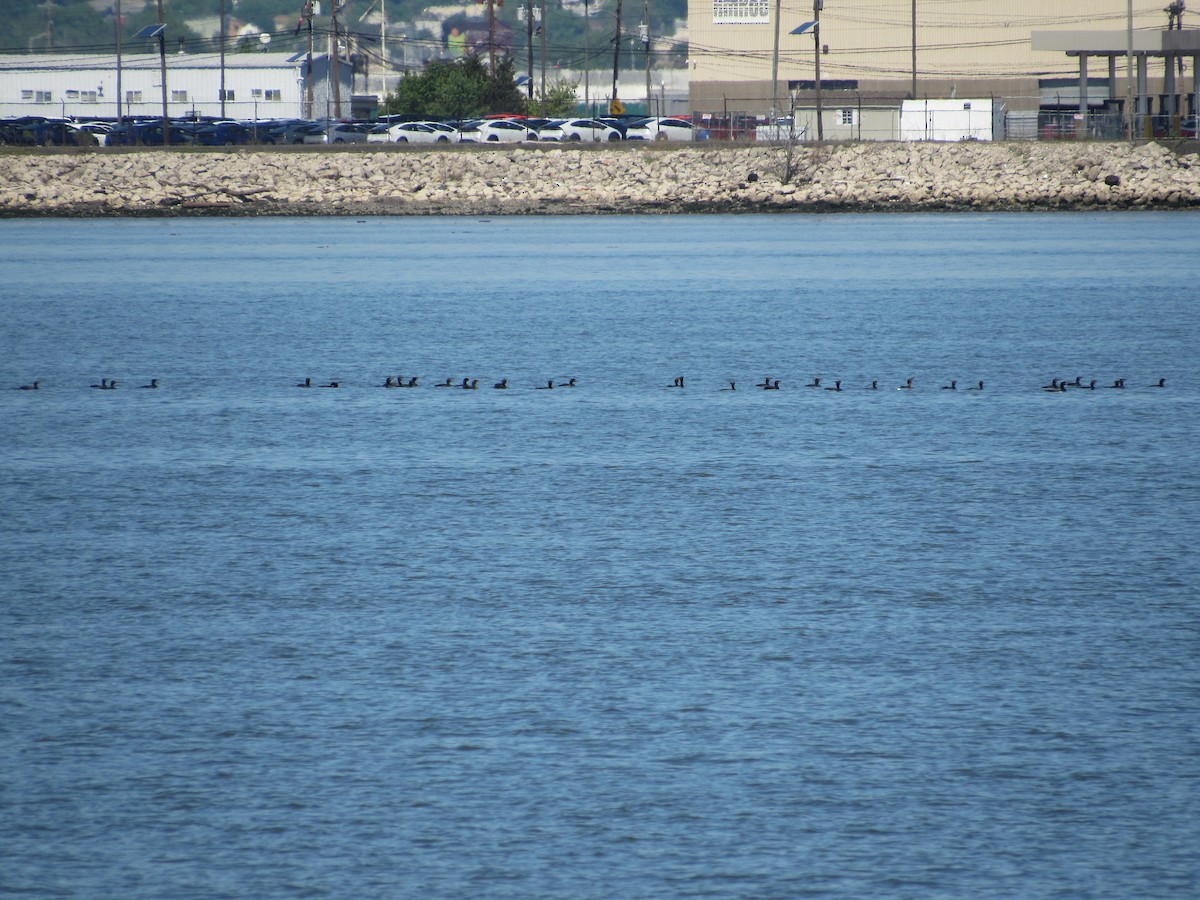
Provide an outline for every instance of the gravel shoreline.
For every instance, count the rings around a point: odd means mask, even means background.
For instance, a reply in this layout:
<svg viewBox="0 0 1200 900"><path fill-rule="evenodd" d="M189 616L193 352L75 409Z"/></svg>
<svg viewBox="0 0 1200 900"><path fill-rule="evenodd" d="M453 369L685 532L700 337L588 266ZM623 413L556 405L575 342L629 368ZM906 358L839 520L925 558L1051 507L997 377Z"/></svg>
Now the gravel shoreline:
<svg viewBox="0 0 1200 900"><path fill-rule="evenodd" d="M0 153L0 218L56 216L459 215L563 215L878 211L1166 209L1200 208L1200 153L1174 151L1158 143L972 143L857 144L790 148L755 145L527 147L473 147L442 150L353 148L345 151L299 152L289 150L169 151L130 149ZM794 176L783 178L790 161Z"/></svg>

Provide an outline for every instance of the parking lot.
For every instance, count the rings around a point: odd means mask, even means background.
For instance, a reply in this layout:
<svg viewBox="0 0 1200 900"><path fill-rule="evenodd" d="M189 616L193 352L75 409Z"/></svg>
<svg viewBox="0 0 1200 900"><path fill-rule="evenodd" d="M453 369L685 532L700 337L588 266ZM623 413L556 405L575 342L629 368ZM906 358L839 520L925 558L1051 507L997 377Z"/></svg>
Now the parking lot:
<svg viewBox="0 0 1200 900"><path fill-rule="evenodd" d="M613 144L629 142L665 144L708 139L708 134L683 117L538 118L497 116L480 119L448 121L405 121L390 117L372 122L289 119L247 122L227 120L170 120L164 133L162 118L116 122L29 117L0 121L0 144L15 146L260 146L319 147L371 145L374 150L384 146L483 144Z"/></svg>

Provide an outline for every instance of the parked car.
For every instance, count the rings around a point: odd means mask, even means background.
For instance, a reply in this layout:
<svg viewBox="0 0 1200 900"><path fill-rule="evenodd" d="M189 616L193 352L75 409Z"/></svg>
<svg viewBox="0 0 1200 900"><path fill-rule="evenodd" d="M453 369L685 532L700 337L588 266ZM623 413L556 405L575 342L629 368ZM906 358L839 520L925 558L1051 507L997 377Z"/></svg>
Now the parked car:
<svg viewBox="0 0 1200 900"><path fill-rule="evenodd" d="M135 145L158 146L164 145L162 124L160 119L150 121L133 122L113 128L108 137L107 145ZM193 127L174 124L169 124L169 145L190 145L196 143L196 136Z"/></svg>
<svg viewBox="0 0 1200 900"><path fill-rule="evenodd" d="M369 126L357 123L333 123L327 126L317 125L302 133L301 142L305 144L326 144L367 143Z"/></svg>
<svg viewBox="0 0 1200 900"><path fill-rule="evenodd" d="M694 141L694 133L692 124L684 119L669 117L656 117L631 125L627 129L626 136L628 140L679 141Z"/></svg>
<svg viewBox="0 0 1200 900"><path fill-rule="evenodd" d="M388 129L389 140L398 143L445 143L451 141L451 133L432 127L431 123L417 122L408 122L391 125Z"/></svg>
<svg viewBox="0 0 1200 900"><path fill-rule="evenodd" d="M621 132L613 126L595 119L569 119L561 121L549 123L538 132L539 139L543 141L622 141Z"/></svg>
<svg viewBox="0 0 1200 900"><path fill-rule="evenodd" d="M233 122L216 122L211 124L198 126L195 130L195 139L198 144L209 146L221 146L242 145L251 143L252 132L248 127L242 124Z"/></svg>
<svg viewBox="0 0 1200 900"><path fill-rule="evenodd" d="M259 123L257 128L259 142L266 145L285 144L298 144L303 143L303 134L313 127L314 123L307 120L283 120L272 123Z"/></svg>
<svg viewBox="0 0 1200 900"><path fill-rule="evenodd" d="M58 145L95 145L96 141L92 135L75 124L64 120L51 120L41 117L31 116L4 120L0 129L0 144L7 144L33 146Z"/></svg>
<svg viewBox="0 0 1200 900"><path fill-rule="evenodd" d="M1169 137L1173 136L1173 124L1169 115L1155 115L1153 119L1153 134L1155 138ZM1179 137L1194 138L1197 134L1197 121L1195 116L1189 116L1180 118L1179 127Z"/></svg>
<svg viewBox="0 0 1200 900"><path fill-rule="evenodd" d="M101 122L85 122L78 125L79 130L90 133L95 139L98 144L102 146L107 144L109 135L114 127L110 124Z"/></svg>
<svg viewBox="0 0 1200 900"><path fill-rule="evenodd" d="M454 125L443 122L431 121L427 121L422 124L427 125L435 130L445 133L451 142L457 142L459 139L459 128Z"/></svg>
<svg viewBox="0 0 1200 900"><path fill-rule="evenodd" d="M626 132L628 127L637 121L641 121L643 117L623 116L619 117L605 116L598 116L594 117L596 121L609 125L619 131L623 140L626 138Z"/></svg>
<svg viewBox="0 0 1200 900"><path fill-rule="evenodd" d="M94 134L72 122L58 121L45 123L35 128L38 143L43 145L66 146L94 146L99 142Z"/></svg>
<svg viewBox="0 0 1200 900"><path fill-rule="evenodd" d="M463 142L511 142L534 141L538 139L537 132L532 130L522 122L511 120L487 120L463 126L461 133Z"/></svg>

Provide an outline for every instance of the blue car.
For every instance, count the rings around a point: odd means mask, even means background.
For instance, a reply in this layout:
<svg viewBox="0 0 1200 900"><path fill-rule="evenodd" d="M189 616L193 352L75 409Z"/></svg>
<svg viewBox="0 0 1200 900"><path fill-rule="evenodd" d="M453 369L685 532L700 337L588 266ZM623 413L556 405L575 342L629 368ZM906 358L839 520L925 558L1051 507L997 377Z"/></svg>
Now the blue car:
<svg viewBox="0 0 1200 900"><path fill-rule="evenodd" d="M244 125L232 122L219 122L197 128L195 134L197 143L206 146L222 146L243 145L251 143L252 134L251 129Z"/></svg>

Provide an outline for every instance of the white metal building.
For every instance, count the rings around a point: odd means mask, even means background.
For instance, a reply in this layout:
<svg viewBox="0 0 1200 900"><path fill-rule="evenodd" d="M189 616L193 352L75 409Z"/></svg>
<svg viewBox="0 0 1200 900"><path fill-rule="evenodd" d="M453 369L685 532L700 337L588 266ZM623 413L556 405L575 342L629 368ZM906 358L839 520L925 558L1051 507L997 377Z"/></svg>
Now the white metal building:
<svg viewBox="0 0 1200 900"><path fill-rule="evenodd" d="M312 103L308 108L307 54L257 53L226 53L223 67L219 54L167 54L167 112L170 117L217 116L240 119L350 117L353 66L340 59L340 91L334 91L329 56L313 54ZM116 55L40 55L0 56L0 117L40 116L85 119L115 119L121 116L148 118L162 116L162 84L159 54L122 54L119 67Z"/></svg>
<svg viewBox="0 0 1200 900"><path fill-rule="evenodd" d="M900 141L952 141L973 140L986 141L1003 140L1005 136L1005 107L1002 102L989 98L969 99L923 99L902 101L899 120Z"/></svg>

